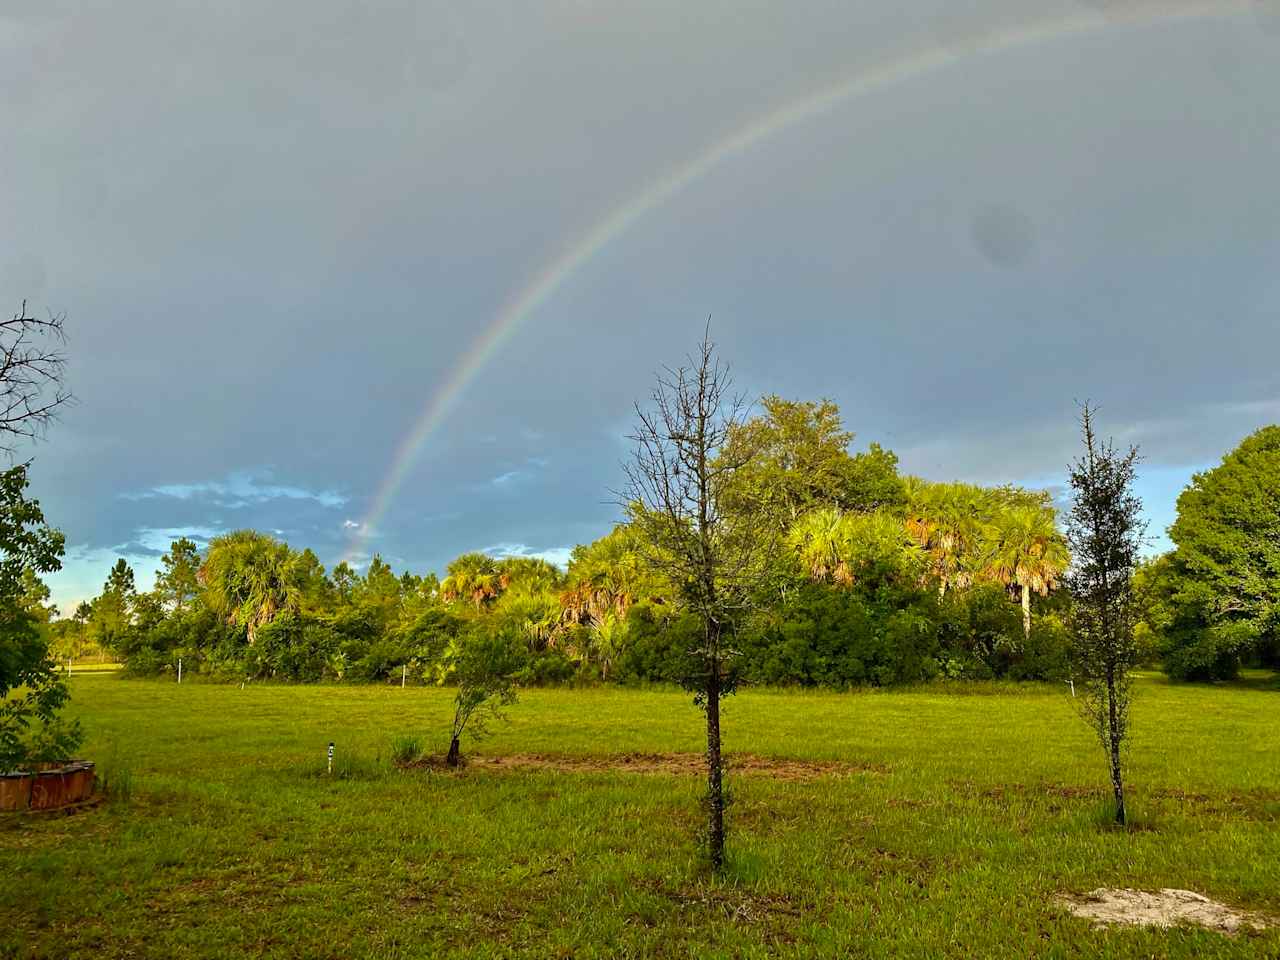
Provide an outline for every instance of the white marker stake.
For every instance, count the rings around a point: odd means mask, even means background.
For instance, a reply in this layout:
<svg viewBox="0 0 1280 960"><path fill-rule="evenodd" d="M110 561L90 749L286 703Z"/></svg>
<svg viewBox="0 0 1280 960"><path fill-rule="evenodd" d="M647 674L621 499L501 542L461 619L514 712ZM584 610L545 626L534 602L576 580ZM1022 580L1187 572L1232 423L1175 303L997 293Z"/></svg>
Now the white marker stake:
<svg viewBox="0 0 1280 960"><path fill-rule="evenodd" d="M332 776L333 769L334 747L334 743L330 742L328 746L328 773Z"/></svg>
<svg viewBox="0 0 1280 960"><path fill-rule="evenodd" d="M177 667L177 681L180 685L182 677L182 659L179 657Z"/></svg>
<svg viewBox="0 0 1280 960"><path fill-rule="evenodd" d="M404 688L406 683L407 669L407 664L402 666L402 689Z"/></svg>

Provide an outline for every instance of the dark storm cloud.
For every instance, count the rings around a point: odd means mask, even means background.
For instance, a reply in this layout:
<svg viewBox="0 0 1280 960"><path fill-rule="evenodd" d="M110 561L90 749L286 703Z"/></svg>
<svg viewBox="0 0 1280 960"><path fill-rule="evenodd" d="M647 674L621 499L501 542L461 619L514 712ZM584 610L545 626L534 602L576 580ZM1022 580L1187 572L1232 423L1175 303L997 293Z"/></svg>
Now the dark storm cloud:
<svg viewBox="0 0 1280 960"><path fill-rule="evenodd" d="M782 105L929 49L965 53L960 63L844 104L735 155L602 246L491 356L429 441L365 547L424 569L468 548L553 556L608 529L632 400L646 395L654 369L683 355L708 316L744 390L836 398L860 438L894 446L907 469L934 477L1055 482L1073 449L1074 398L1098 400L1108 429L1143 444L1153 468L1203 465L1277 412L1280 110L1274 4L1239 6L1238 16L1151 22L1189 4L1040 2L881 4L559 3L43 4L0 14L1 295L69 314L72 386L81 400L36 453L35 490L72 545L62 600L96 591L115 552L135 557L144 576L176 530L207 537L245 525L278 532L332 562L349 549L406 434L500 309L604 218L710 146ZM1094 16L1101 30L975 56L989 32L1070 21Z"/></svg>

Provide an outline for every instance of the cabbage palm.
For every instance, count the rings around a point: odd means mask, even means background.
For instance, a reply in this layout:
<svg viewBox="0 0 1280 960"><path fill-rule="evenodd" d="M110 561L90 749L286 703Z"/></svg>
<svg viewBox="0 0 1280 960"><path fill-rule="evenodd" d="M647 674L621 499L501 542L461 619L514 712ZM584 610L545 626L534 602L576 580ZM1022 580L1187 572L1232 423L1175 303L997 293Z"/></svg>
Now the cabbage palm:
<svg viewBox="0 0 1280 960"><path fill-rule="evenodd" d="M969 587L984 565L983 556L987 535L985 519L989 511L982 489L965 484L955 483L932 484L913 479L908 485L909 504L905 524L908 534L925 551L932 575L937 580L940 598L950 589Z"/></svg>
<svg viewBox="0 0 1280 960"><path fill-rule="evenodd" d="M804 569L811 579L820 582L829 582L845 585L852 583L852 576L848 561L848 543L846 518L838 508L824 507L809 512L798 519L791 527L788 538Z"/></svg>
<svg viewBox="0 0 1280 960"><path fill-rule="evenodd" d="M860 579L901 576L905 572L912 576L917 566L919 549L908 536L900 518L885 511L869 513L843 513L835 508L819 508L801 517L790 529L789 541L805 570L813 580L849 587Z"/></svg>
<svg viewBox="0 0 1280 960"><path fill-rule="evenodd" d="M509 581L498 569L496 561L486 555L474 553L461 555L448 565L448 575L440 584L442 598L450 602L460 599L470 600L478 611L485 603L496 599Z"/></svg>
<svg viewBox="0 0 1280 960"><path fill-rule="evenodd" d="M282 613L297 612L302 598L305 569L300 557L286 545L253 530L240 530L212 539L207 556L199 571L199 578L206 588L205 597L211 608L230 622L244 627L250 644L254 643L256 631Z"/></svg>
<svg viewBox="0 0 1280 960"><path fill-rule="evenodd" d="M1056 524L1052 508L1027 505L1009 507L997 515L994 522L996 539L987 569L988 575L1008 586L1020 588L1025 637L1029 637L1031 625L1031 594L1047 595L1055 586L1069 564L1069 552Z"/></svg>
<svg viewBox="0 0 1280 960"><path fill-rule="evenodd" d="M611 611L606 611L591 629L592 653L600 665L602 679L607 680L611 669L624 647L626 630L626 622Z"/></svg>

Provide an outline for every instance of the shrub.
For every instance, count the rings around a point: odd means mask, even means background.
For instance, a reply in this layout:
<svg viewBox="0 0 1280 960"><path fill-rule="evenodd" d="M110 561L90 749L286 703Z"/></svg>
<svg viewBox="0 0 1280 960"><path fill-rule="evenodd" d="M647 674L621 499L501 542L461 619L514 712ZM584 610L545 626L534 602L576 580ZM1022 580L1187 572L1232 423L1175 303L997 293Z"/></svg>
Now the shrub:
<svg viewBox="0 0 1280 960"><path fill-rule="evenodd" d="M390 678L393 672L398 679L401 669L411 658L410 652L399 642L392 640L380 640L368 645L361 657L348 664L347 677L355 682L382 682Z"/></svg>
<svg viewBox="0 0 1280 960"><path fill-rule="evenodd" d="M574 680L578 672L578 668L573 661L560 650L549 650L530 657L526 666L519 673L517 679L521 686L548 686L568 683Z"/></svg>
<svg viewBox="0 0 1280 960"><path fill-rule="evenodd" d="M451 766L459 765L461 737L468 729L473 737L484 735L489 720L500 717L502 708L517 701L516 678L527 663L527 652L522 635L514 630L489 630L477 627L454 638L441 658L438 677L440 683L449 680L457 684L447 763Z"/></svg>

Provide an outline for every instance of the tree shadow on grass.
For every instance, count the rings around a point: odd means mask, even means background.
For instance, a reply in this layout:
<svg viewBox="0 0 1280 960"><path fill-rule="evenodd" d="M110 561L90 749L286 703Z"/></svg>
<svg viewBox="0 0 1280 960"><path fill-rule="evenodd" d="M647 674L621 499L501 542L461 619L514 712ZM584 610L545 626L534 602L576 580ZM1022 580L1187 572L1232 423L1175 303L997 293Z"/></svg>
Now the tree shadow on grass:
<svg viewBox="0 0 1280 960"><path fill-rule="evenodd" d="M1241 676L1223 685L1233 688L1280 693L1280 672L1261 670L1242 671Z"/></svg>

